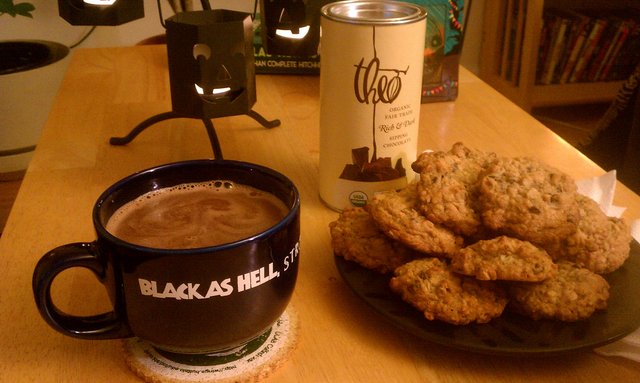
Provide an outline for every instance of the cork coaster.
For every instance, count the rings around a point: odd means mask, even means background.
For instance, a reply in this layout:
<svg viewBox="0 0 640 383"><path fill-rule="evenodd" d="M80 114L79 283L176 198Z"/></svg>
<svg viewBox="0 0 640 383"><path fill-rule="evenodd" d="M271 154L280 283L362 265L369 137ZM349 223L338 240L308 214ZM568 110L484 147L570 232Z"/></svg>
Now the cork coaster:
<svg viewBox="0 0 640 383"><path fill-rule="evenodd" d="M137 338L131 338L123 341L126 362L130 369L145 381L152 383L166 383L203 382L222 383L235 382L242 383L257 382L267 377L285 362L290 354L296 347L299 326L297 316L290 306L267 332L247 344L231 350L215 354L199 355L174 354L158 350L147 343Z"/></svg>

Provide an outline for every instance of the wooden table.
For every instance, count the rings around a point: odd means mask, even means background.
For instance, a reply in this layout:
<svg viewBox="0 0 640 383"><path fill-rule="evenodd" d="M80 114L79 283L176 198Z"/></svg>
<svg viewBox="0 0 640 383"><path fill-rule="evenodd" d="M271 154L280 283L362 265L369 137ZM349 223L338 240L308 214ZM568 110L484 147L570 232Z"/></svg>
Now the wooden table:
<svg viewBox="0 0 640 383"><path fill-rule="evenodd" d="M76 50L0 242L0 382L134 382L139 380L124 364L121 341L84 341L60 335L46 325L37 312L31 293L31 275L36 261L48 250L63 243L93 240L90 211L100 192L117 180L137 170L172 161L211 157L212 153L203 124L198 120L180 119L166 121L151 127L125 148L108 145L109 137L125 134L140 121L171 108L164 46ZM302 226L300 275L292 302L301 323L298 347L287 362L266 381L273 382L560 382L605 381L630 382L640 377L640 364L625 359L604 357L590 351L553 358L527 358L483 355L446 348L416 338L400 330L375 313L349 290L335 268L327 226L338 214L324 206L318 197L319 87L318 76L259 75L257 79L258 101L254 109L268 118L281 118L282 126L268 131L245 115L213 120L226 158L259 163L285 173L299 186L302 198ZM460 76L460 95L457 101L422 105L419 149L448 149L455 142L509 156L526 155L537 157L579 178L600 175L602 170L534 119L462 67ZM86 316L111 309L103 288L87 270L75 269L63 272L54 283L53 298L66 312ZM640 197L619 184L615 204L628 207L626 217L640 218Z"/></svg>

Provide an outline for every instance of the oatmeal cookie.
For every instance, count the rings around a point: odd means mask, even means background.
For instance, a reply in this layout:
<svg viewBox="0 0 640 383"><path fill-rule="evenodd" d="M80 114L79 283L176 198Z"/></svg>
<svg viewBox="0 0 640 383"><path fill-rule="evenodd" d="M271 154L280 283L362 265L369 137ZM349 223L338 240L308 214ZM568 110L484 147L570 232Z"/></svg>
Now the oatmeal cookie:
<svg viewBox="0 0 640 383"><path fill-rule="evenodd" d="M479 204L483 223L491 229L510 236L529 241L537 245L570 235L576 231L579 214L578 210L576 184L571 177L545 164L530 158L519 157L517 158L501 158L495 161L481 178L479 184Z"/></svg>
<svg viewBox="0 0 640 383"><path fill-rule="evenodd" d="M400 295L403 300L421 311L427 320L439 320L458 325L465 325L473 322L486 323L501 315L507 303L506 294L498 284L491 282L481 281L452 272L445 261L438 258L425 258L412 261L396 269L389 283L391 290Z"/></svg>
<svg viewBox="0 0 640 383"><path fill-rule="evenodd" d="M559 246L550 246L549 253L557 260L568 260L599 274L609 273L619 268L629 256L630 252L631 233L628 225L623 219L606 216L595 201L586 196L578 195L577 199L579 207L580 216L576 232L560 241Z"/></svg>
<svg viewBox="0 0 640 383"><path fill-rule="evenodd" d="M416 184L410 184L405 188L398 191L391 191L376 193L369 202L366 207L378 227L388 236L415 250L425 253L439 255L447 255L458 251L463 243L463 238L454 234L451 230L435 224L430 221L416 210L417 200Z"/></svg>
<svg viewBox="0 0 640 383"><path fill-rule="evenodd" d="M534 319L555 319L563 321L576 321L588 318L597 310L606 308L609 296L609 285L603 277L577 265L569 262L561 261L558 265L558 271L555 276L539 283L516 283L509 286L508 290L510 298L509 308Z"/></svg>
<svg viewBox="0 0 640 383"><path fill-rule="evenodd" d="M461 143L456 143L449 151L424 153L412 164L412 168L420 171L420 180L418 184L418 196L419 200L418 209L432 222L448 227L458 234L469 236L475 235L482 229L480 216L477 209L477 196L478 192L477 183L479 176L496 158L495 153L486 153L468 148Z"/></svg>
<svg viewBox="0 0 640 383"><path fill-rule="evenodd" d="M334 253L367 268L383 273L389 273L399 266L422 255L389 238L378 229L368 213L362 207L345 209L337 220L330 223L329 227L332 241L331 241Z"/></svg>
<svg viewBox="0 0 640 383"><path fill-rule="evenodd" d="M495 280L528 281L535 282L544 280L554 275L558 268L546 251L528 242L505 236L501 236L490 240L482 240L464 248L452 256L451 269L456 272L474 277L481 280Z"/></svg>

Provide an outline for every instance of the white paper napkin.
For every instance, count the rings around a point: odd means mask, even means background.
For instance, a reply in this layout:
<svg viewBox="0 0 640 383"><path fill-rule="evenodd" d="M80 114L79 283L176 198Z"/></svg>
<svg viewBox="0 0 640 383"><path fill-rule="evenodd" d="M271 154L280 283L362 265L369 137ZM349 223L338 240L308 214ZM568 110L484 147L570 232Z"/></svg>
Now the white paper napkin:
<svg viewBox="0 0 640 383"><path fill-rule="evenodd" d="M593 199L598 202L601 208L608 216L619 217L623 214L626 208L613 205L613 198L615 194L616 178L616 172L613 170L601 176L577 181L578 192ZM620 340L596 349L594 351L599 354L610 356L618 356L627 358L635 361L640 362L640 329L637 330ZM631 234L636 241L640 242L640 218L631 222Z"/></svg>

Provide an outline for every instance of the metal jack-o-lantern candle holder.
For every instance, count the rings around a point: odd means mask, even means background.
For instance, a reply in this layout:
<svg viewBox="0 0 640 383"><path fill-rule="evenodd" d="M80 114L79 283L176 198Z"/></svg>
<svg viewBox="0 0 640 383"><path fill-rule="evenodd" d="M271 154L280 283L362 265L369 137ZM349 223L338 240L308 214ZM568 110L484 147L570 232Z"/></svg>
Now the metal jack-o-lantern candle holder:
<svg viewBox="0 0 640 383"><path fill-rule="evenodd" d="M318 53L320 29L320 16L321 1L310 2L309 0L260 0L261 28L262 45L268 54L295 56L312 56Z"/></svg>
<svg viewBox="0 0 640 383"><path fill-rule="evenodd" d="M60 16L72 25L97 25L114 26L123 24L144 17L144 4L142 0L58 0L58 8Z"/></svg>
<svg viewBox="0 0 640 383"><path fill-rule="evenodd" d="M252 109L256 101L256 90L253 45L253 27L251 15L235 11L219 9L213 10L207 9L202 11L180 12L165 21L172 107L172 111L153 116L139 124L126 137L112 137L110 143L116 145L123 145L128 143L149 126L161 121L174 118L192 118L201 119L206 127L215 157L221 160L222 154L211 118L245 114L251 117L265 127L270 128L280 125L280 120L267 120Z"/></svg>

